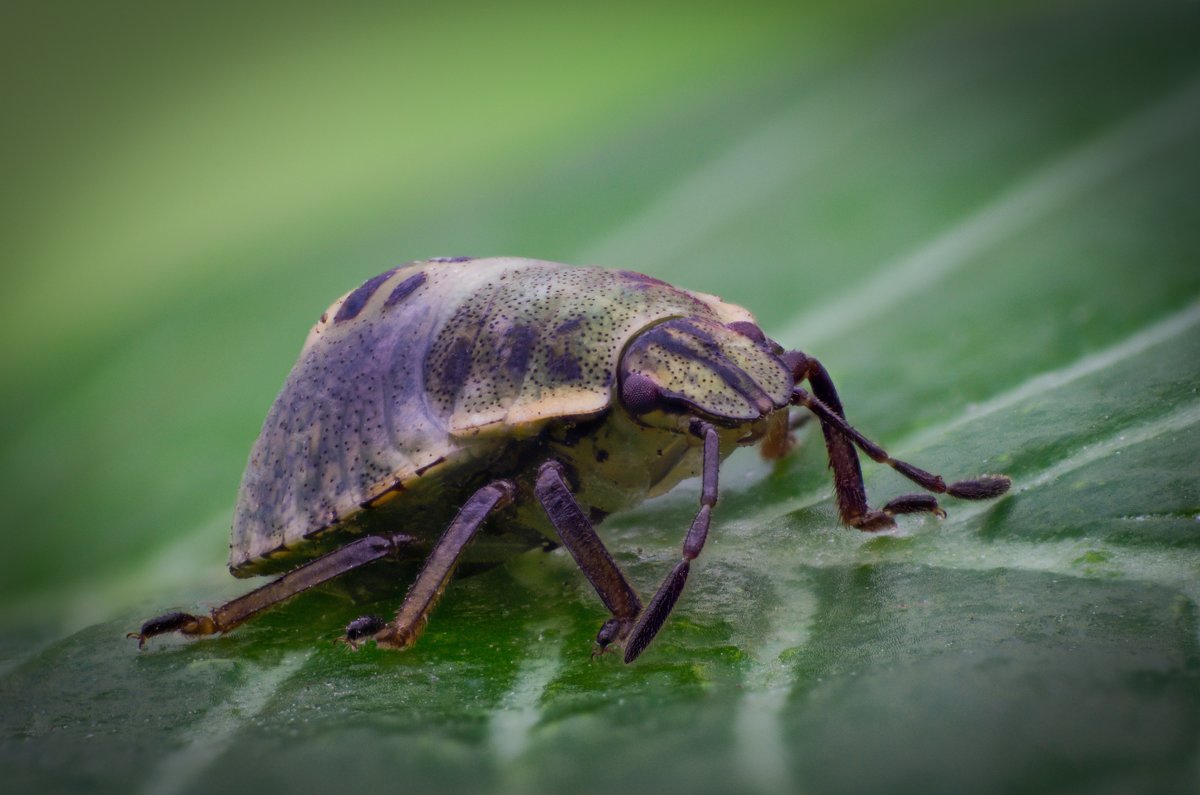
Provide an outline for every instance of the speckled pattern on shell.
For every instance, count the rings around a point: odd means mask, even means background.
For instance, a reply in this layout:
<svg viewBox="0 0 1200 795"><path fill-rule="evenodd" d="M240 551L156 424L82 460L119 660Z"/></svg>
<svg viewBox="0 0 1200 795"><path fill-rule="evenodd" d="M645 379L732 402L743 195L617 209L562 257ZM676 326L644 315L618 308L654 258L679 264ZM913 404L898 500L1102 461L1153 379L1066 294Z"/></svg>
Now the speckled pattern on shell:
<svg viewBox="0 0 1200 795"><path fill-rule="evenodd" d="M376 276L335 302L313 328L252 449L234 516L229 568L242 577L270 569L269 558L283 554L296 562L324 551L308 540L320 535L358 532L357 517L388 501L403 506L406 492L423 479L436 478L445 501L462 502L464 485L491 463L494 450L517 439L532 439L548 421L599 416L610 406L621 349L637 332L665 318L686 316L728 323L753 320L746 311L707 295L685 291L637 273L513 258L478 259L454 258L413 263Z"/></svg>

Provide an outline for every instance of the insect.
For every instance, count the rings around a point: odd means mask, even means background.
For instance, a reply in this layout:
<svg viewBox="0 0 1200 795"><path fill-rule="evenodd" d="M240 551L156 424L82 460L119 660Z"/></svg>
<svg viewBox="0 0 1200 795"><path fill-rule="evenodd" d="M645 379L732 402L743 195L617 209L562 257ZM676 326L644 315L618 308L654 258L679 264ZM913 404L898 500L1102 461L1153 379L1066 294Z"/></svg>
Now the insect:
<svg viewBox="0 0 1200 795"><path fill-rule="evenodd" d="M934 494L981 501L1007 492L1011 480L995 474L953 482L892 457L849 425L830 376L817 359L769 340L743 308L633 272L512 258L473 259L457 257L417 262L382 273L337 300L314 326L251 451L234 513L229 568L238 577L281 573L278 578L201 616L174 611L147 621L133 636L141 646L152 636L175 631L192 637L227 632L253 615L307 589L383 559L424 560L393 619L364 616L348 625L343 640L400 649L413 645L460 561L495 562L540 545L562 545L572 555L609 614L595 638L598 653L615 643L629 664L645 650L672 611L707 537L718 494L718 466L735 448L758 443L765 458L783 457L791 446L789 408L805 407L822 425L841 521L866 532L892 527L896 514L944 514ZM703 479L698 511L683 541L681 556L645 605L593 529L599 521L698 474ZM869 507L857 450L895 470L926 491Z"/></svg>

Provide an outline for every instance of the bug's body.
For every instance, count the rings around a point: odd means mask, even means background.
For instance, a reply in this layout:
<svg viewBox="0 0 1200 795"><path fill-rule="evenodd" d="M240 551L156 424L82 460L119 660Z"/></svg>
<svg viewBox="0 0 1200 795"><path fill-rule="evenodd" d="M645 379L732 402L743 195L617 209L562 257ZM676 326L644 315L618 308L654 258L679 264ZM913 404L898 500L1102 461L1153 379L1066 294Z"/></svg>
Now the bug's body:
<svg viewBox="0 0 1200 795"><path fill-rule="evenodd" d="M345 639L402 648L414 642L461 558L492 562L550 539L567 547L612 615L596 638L600 647L624 640L626 662L638 657L669 615L706 538L716 500L718 465L736 446L761 442L764 456L779 457L789 449L788 408L802 404L822 422L842 521L867 531L891 527L894 514L943 511L929 494L904 495L873 511L867 503L855 446L932 492L974 500L995 497L1009 489L1008 478L990 476L947 484L940 477L893 458L847 424L834 386L819 361L766 339L747 311L709 295L691 292L633 272L510 258L422 261L378 275L336 301L312 330L253 447L235 510L229 569L239 577L287 570L282 577L201 617L175 612L145 622L138 640L174 630L193 635L223 632L293 594L385 557L422 557L426 561L392 622L365 616L348 626ZM699 474L703 475L701 506L684 543L682 558L644 608L591 524Z"/></svg>
<svg viewBox="0 0 1200 795"><path fill-rule="evenodd" d="M643 329L671 316L700 318L714 322L753 321L746 310L630 272L566 266L551 262L500 259L420 262L382 274L336 301L312 330L252 450L235 511L229 568L240 577L285 570L374 529L390 527L434 541L453 516L464 496L500 476L528 487L549 448L574 465L582 480L576 495L585 508L613 514L698 473L698 441L676 433L634 425L613 401L618 361L626 342ZM471 550L475 558L497 557L555 534L540 511L522 511L476 541ZM776 383L778 405L786 406L790 379L780 366Z"/></svg>

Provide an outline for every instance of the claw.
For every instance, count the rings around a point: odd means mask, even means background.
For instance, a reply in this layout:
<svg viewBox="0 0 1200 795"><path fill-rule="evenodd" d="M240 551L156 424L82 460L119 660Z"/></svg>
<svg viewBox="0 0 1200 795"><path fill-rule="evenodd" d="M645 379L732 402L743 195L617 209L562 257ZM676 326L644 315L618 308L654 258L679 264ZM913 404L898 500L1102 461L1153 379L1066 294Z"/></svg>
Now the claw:
<svg viewBox="0 0 1200 795"><path fill-rule="evenodd" d="M386 626L386 622L378 616L369 615L353 620L347 625L344 635L337 641L348 645L352 650L357 650L365 641L370 639Z"/></svg>
<svg viewBox="0 0 1200 795"><path fill-rule="evenodd" d="M128 632L126 638L138 640L139 649L143 649L148 639L157 635L177 631L185 635L202 635L211 634L217 630L212 618L207 616L199 617L183 612L172 612L149 620L144 623L138 632Z"/></svg>
<svg viewBox="0 0 1200 795"><path fill-rule="evenodd" d="M633 620L614 617L607 620L603 625L597 636L595 645L591 657L595 659L614 650L609 648L611 643L623 641L628 634L633 624Z"/></svg>

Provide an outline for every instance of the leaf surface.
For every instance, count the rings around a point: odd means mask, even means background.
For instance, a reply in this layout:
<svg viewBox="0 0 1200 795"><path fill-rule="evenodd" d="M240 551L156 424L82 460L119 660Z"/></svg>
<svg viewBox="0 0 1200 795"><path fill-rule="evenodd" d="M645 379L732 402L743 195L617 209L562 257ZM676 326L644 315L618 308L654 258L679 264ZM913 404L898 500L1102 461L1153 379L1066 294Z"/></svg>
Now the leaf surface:
<svg viewBox="0 0 1200 795"><path fill-rule="evenodd" d="M177 53L131 50L131 66L96 71L104 96L142 97L152 64L192 81L160 123L136 128L147 171L101 169L105 130L144 106L113 104L63 156L76 170L26 164L13 185L75 197L63 206L31 201L22 208L28 269L14 284L3 439L8 552L0 563L0 767L10 791L187 793L392 787L417 792L1181 792L1195 789L1200 747L1200 231L1195 218L1200 178L1200 60L1191 5L1157 3L928 5L861 19L830 10L789 16L654 15L636 36L556 12L462 19L437 9L411 19L361 20L290 61L314 28L280 26L243 86L225 71L190 73L222 34L199 25L179 34ZM308 327L333 297L400 260L454 254L511 254L632 268L751 308L773 338L817 356L832 370L852 423L896 455L953 478L1003 471L1016 482L1009 496L980 505L946 500L948 519L905 518L897 531L871 536L838 526L819 432L809 423L790 457L773 465L744 450L726 462L711 536L671 620L636 665L588 655L604 612L566 553L533 553L452 584L418 646L402 654L333 644L349 619L395 610L405 583L352 600L333 590L312 592L218 640L157 639L141 654L123 634L153 612L207 606L241 592L222 565L233 495L251 440ZM604 540L644 595L673 565L699 495L696 482L604 523ZM370 112L414 54L385 46L402 21L409 35L457 32L463 46L412 100L412 124L445 124L404 137L409 117L390 110L377 119L396 139L368 135ZM357 87L324 121L260 163L243 149L284 135L304 99L289 67ZM562 72L536 59L497 59L489 29L520 35L535 17L545 38L579 36L578 47L552 47ZM477 98L496 134L460 133L444 97ZM874 505L912 489L895 474L868 463L865 478ZM259 198L230 206L227 178L241 168ZM332 153L301 185L287 177L320 143ZM154 208L172 170L195 194ZM209 132L233 163L182 146ZM20 336L41 312L56 321L51 334ZM280 113L255 113L253 98L269 96ZM228 106L229 127L199 110ZM128 244L141 212L149 237Z"/></svg>

